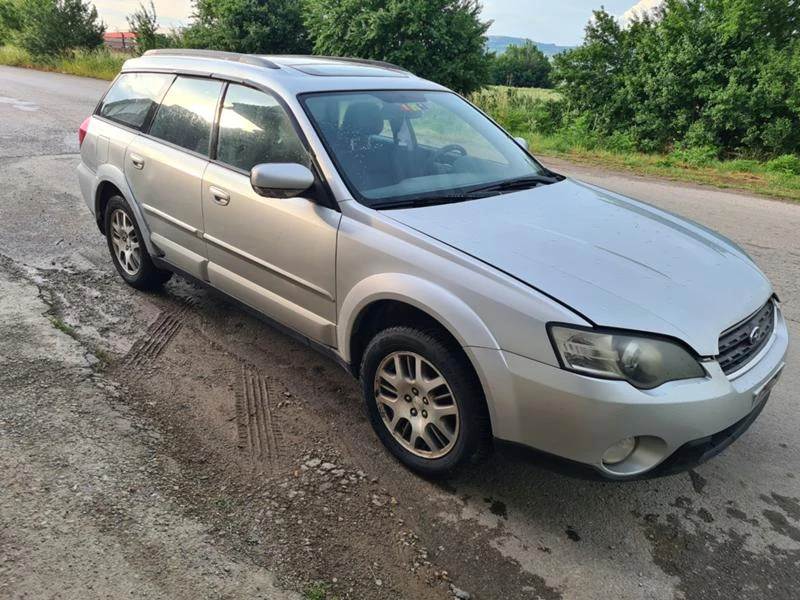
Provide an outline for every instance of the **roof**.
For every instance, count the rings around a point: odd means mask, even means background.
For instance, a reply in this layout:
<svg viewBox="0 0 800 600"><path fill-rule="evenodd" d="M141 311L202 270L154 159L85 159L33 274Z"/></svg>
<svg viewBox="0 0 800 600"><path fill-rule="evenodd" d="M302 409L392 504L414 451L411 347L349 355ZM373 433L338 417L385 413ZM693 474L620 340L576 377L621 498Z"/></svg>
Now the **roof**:
<svg viewBox="0 0 800 600"><path fill-rule="evenodd" d="M140 70L153 70L223 77L265 84L291 94L306 92L334 90L383 89L445 89L437 85L420 78L399 66L380 61L352 58L317 56L240 54L207 50L166 49L146 52L142 57L126 61L123 71Z"/></svg>
<svg viewBox="0 0 800 600"><path fill-rule="evenodd" d="M113 39L132 38L136 38L138 34L131 32L105 32L102 37L107 40Z"/></svg>

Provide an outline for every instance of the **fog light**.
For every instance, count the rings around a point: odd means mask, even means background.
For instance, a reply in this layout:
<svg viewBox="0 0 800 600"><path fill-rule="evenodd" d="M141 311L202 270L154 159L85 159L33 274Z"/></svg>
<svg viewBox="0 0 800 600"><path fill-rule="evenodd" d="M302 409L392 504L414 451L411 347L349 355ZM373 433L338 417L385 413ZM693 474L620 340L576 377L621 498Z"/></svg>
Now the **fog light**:
<svg viewBox="0 0 800 600"><path fill-rule="evenodd" d="M604 454L602 458L602 462L607 465L615 465L624 461L630 457L636 449L637 445L637 438L633 437L628 437L611 446Z"/></svg>

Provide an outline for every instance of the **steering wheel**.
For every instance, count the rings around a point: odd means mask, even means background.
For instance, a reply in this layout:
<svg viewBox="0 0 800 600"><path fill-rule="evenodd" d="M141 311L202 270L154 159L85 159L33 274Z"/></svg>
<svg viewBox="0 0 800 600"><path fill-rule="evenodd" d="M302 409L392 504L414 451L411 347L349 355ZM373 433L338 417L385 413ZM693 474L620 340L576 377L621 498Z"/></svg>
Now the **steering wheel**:
<svg viewBox="0 0 800 600"><path fill-rule="evenodd" d="M468 153L464 147L458 144L449 144L444 146L435 152L431 159L431 163L447 164L452 165L456 158L467 156ZM448 156L453 156L450 161L444 159Z"/></svg>

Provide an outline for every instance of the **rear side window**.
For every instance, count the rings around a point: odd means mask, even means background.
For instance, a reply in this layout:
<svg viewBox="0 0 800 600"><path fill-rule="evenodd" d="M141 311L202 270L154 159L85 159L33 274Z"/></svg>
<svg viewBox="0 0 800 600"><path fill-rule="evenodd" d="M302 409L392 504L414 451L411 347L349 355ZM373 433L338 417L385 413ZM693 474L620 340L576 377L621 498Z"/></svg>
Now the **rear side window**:
<svg viewBox="0 0 800 600"><path fill-rule="evenodd" d="M222 84L221 82L202 79L179 77L170 88L163 100L150 128L150 135L203 155L208 155L212 129Z"/></svg>
<svg viewBox="0 0 800 600"><path fill-rule="evenodd" d="M175 77L167 74L147 73L124 73L118 78L103 100L96 114L100 116L140 131L155 111L161 98Z"/></svg>
<svg viewBox="0 0 800 600"><path fill-rule="evenodd" d="M227 91L220 119L217 160L247 172L254 166L263 163L299 163L309 167L310 159L286 112L276 99L265 93L239 85L231 84Z"/></svg>

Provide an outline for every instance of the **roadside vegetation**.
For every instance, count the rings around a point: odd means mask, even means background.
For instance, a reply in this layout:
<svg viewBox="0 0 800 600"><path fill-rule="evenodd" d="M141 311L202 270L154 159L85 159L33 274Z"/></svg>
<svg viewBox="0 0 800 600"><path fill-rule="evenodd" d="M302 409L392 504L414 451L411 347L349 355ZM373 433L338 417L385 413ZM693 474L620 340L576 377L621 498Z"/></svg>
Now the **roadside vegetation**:
<svg viewBox="0 0 800 600"><path fill-rule="evenodd" d="M196 0L188 27L162 35L154 6L143 4L127 18L130 30L138 35L133 55L158 47L210 48L251 53L310 53L362 57L389 61L469 95L470 99L515 135L525 137L534 152L612 168L744 190L800 201L800 8L800 3L783 0L666 0L659 9L624 26L603 9L594 12L581 46L558 55L551 61L532 43L510 48L498 57L484 49L488 23L482 20L479 0ZM0 0L0 63L107 79L113 78L129 54L111 52L101 47L104 28L92 4L83 0Z"/></svg>
<svg viewBox="0 0 800 600"><path fill-rule="evenodd" d="M124 61L131 56L112 52L104 49L92 50L74 50L56 56L36 57L23 49L15 46L1 46L0 51L0 64L25 68L30 68L87 77L109 80L113 79L119 71Z"/></svg>
<svg viewBox="0 0 800 600"><path fill-rule="evenodd" d="M553 120L562 118L563 96L556 90L494 86L471 94L469 99L514 135L525 138L534 154L561 158L573 162L640 174L751 192L800 202L800 156L793 154L782 155L771 159L733 156L722 158L710 148L677 147L663 152L641 152L619 136L601 136L587 128L582 120L574 121L565 126L552 127Z"/></svg>

